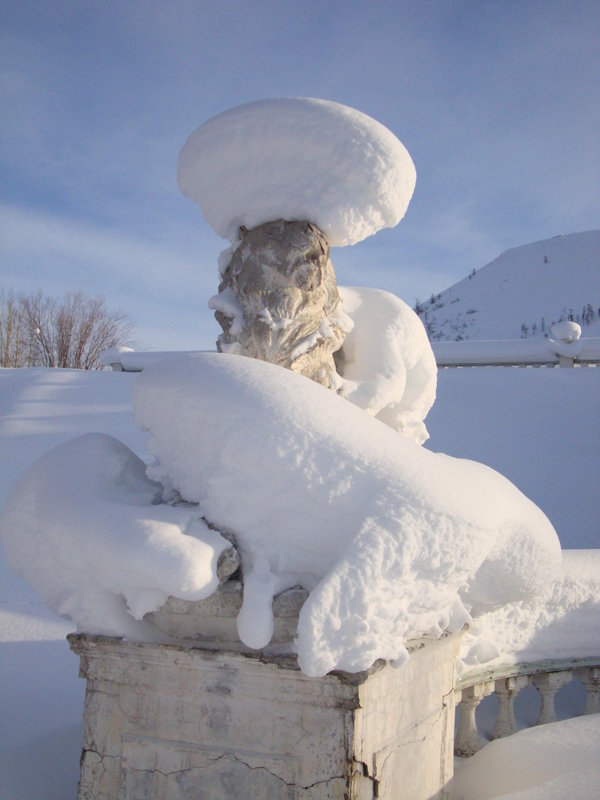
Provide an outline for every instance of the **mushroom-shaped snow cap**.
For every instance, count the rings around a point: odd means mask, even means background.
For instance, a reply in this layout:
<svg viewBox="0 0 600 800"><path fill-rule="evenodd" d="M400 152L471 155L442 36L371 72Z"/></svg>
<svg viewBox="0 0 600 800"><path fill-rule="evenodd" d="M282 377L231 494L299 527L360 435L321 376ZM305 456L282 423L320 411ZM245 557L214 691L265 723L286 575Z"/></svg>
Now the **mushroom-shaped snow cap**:
<svg viewBox="0 0 600 800"><path fill-rule="evenodd" d="M393 227L403 218L414 189L417 173L408 151L391 131L362 112L331 101L307 98L287 98L257 101L231 109L208 121L190 135L179 156L178 185L182 194L198 202L205 218L217 234L233 242L237 240L239 227L252 228L275 219L308 220L325 232L332 247L353 244L386 227Z"/></svg>

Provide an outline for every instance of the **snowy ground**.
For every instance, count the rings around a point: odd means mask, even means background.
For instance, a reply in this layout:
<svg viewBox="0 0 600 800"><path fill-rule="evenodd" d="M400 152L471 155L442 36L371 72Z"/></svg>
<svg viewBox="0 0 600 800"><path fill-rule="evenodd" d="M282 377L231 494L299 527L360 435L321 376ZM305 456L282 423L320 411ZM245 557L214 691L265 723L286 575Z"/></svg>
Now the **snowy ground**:
<svg viewBox="0 0 600 800"><path fill-rule="evenodd" d="M453 787L453 800L596 800L600 795L600 768L598 764L598 740L600 736L600 714L592 714L520 731L515 735L492 742L463 764L457 771Z"/></svg>
<svg viewBox="0 0 600 800"><path fill-rule="evenodd" d="M427 448L482 461L504 473L545 511L557 529L563 548L599 548L600 476L599 447L600 371L595 369L562 370L485 368L440 371L437 400L426 422L431 435ZM62 800L76 795L84 682L77 679L77 663L63 639L70 626L47 612L27 586L9 573L2 557L0 561L0 690L3 713L0 728L0 795L8 800L39 798ZM133 423L129 395L135 376L115 373L84 373L54 370L1 370L0 379L0 503L24 470L51 446L83 432L98 431L114 435L144 458L144 436ZM39 765L32 775L31 763Z"/></svg>
<svg viewBox="0 0 600 800"><path fill-rule="evenodd" d="M10 800L32 800L36 798L63 800L75 797L78 778L84 684L78 678L78 661L70 652L64 638L73 627L47 611L27 585L10 573L2 557L0 564L0 734L0 797ZM134 424L129 399L132 376L106 372L81 372L57 370L32 369L28 370L0 370L0 495L2 503L18 477L43 453L53 445L80 433L97 430L113 434L140 453L143 447L143 435Z"/></svg>
<svg viewBox="0 0 600 800"><path fill-rule="evenodd" d="M437 399L426 420L431 439L424 445L433 450L480 461L504 474L545 512L557 531L563 548L600 548L600 499L597 494L600 483L600 370L593 368L566 369L481 367L439 370Z"/></svg>

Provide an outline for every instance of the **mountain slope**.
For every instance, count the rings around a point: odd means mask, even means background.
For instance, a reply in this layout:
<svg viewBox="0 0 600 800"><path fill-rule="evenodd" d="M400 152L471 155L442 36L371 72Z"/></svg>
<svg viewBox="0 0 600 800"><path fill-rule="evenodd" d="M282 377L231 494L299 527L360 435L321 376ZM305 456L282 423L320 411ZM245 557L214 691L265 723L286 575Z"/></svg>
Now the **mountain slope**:
<svg viewBox="0 0 600 800"><path fill-rule="evenodd" d="M428 301L418 304L416 309L424 323L432 340L478 339L511 339L546 335L554 321L571 318L581 323L584 336L600 336L600 230L559 236L508 250L490 263Z"/></svg>

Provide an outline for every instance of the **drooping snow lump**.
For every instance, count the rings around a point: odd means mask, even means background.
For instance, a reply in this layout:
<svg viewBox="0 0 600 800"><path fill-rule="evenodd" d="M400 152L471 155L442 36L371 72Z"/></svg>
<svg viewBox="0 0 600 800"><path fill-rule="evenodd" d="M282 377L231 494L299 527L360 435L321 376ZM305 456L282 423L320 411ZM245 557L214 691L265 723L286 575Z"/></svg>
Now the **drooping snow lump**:
<svg viewBox="0 0 600 800"><path fill-rule="evenodd" d="M378 658L406 660L405 640L412 636L458 629L472 615L535 593L560 569L560 546L552 526L542 512L503 477L483 465L426 451L342 398L302 376L261 361L233 355L204 353L165 361L142 372L132 394L137 423L149 431L148 448L157 461L148 470L149 477L177 490L185 500L196 502L209 523L234 532L242 557L245 598L238 624L241 640L256 648L267 645L272 627L270 602L274 593L299 583L312 591L301 612L296 644L300 666L309 675L320 675L336 668L355 672L368 667Z"/></svg>
<svg viewBox="0 0 600 800"><path fill-rule="evenodd" d="M86 434L57 445L37 460L14 487L0 515L0 533L11 568L28 581L51 610L74 621L79 629L87 632L129 636L138 639L153 635L139 622L147 611L157 610L172 595L190 600L200 600L210 595L218 587L217 566L219 555L231 544L217 533L207 528L197 507L174 507L158 502L163 488L146 477L144 463L124 444L106 434Z"/></svg>
<svg viewBox="0 0 600 800"><path fill-rule="evenodd" d="M335 354L337 370L343 378L338 388L339 394L407 437L421 444L429 438L424 420L436 400L437 364L423 324L415 312L399 298L389 292L372 288L339 286L342 308L354 325L345 338L342 348Z"/></svg>
<svg viewBox="0 0 600 800"><path fill-rule="evenodd" d="M236 242L240 226L251 228L273 220L306 220L314 223L326 234L331 246L354 244L384 228L396 226L404 215L413 193L416 179L415 167L407 150L391 131L362 112L335 102L310 98L284 98L253 102L229 110L206 122L190 135L180 153L178 165L178 184L181 192L198 203L206 220L219 236Z"/></svg>

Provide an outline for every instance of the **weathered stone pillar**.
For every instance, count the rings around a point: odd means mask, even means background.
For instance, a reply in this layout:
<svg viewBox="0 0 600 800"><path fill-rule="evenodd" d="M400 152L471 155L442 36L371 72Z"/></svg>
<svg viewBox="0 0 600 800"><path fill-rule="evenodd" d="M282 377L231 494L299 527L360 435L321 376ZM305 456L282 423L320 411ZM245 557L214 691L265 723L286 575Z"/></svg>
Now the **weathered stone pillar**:
<svg viewBox="0 0 600 800"><path fill-rule="evenodd" d="M596 667L589 667L578 670L577 675L585 687L587 693L584 714L600 713L600 668Z"/></svg>
<svg viewBox="0 0 600 800"><path fill-rule="evenodd" d="M445 787L453 774L454 676L459 637L415 642L408 663L398 669L382 662L359 674L332 673L321 678L309 678L299 671L294 656L243 652L225 640L233 607L229 596L224 614L215 622L205 642L137 643L114 638L72 633L69 638L71 649L81 657L81 676L87 680L79 800L165 800L200 797L215 800L370 800L377 797L389 800L430 800L447 796ZM289 628L290 616L276 627L282 638ZM183 612L177 600L172 616ZM289 613L290 603L282 603L282 613Z"/></svg>
<svg viewBox="0 0 600 800"><path fill-rule="evenodd" d="M514 701L521 690L529 685L529 676L516 676L496 681L495 688L495 692L498 697L499 703L498 713L494 729L491 738L496 739L511 735L516 732L518 728L514 714Z"/></svg>
<svg viewBox="0 0 600 800"><path fill-rule="evenodd" d="M540 710L536 725L544 724L556 721L555 700L555 696L559 689L572 680L572 674L570 670L548 673L544 673L536 675L532 679L533 685L537 688L540 693L542 701Z"/></svg>
<svg viewBox="0 0 600 800"><path fill-rule="evenodd" d="M481 749L482 744L476 721L476 709L483 699L494 692L495 686L494 681L489 680L464 689L460 692L460 720L454 750L457 756L472 756Z"/></svg>

